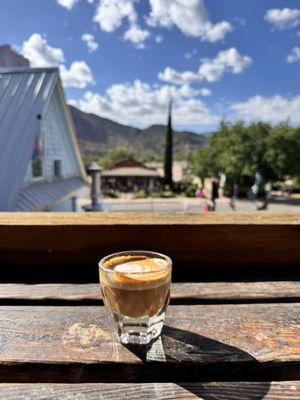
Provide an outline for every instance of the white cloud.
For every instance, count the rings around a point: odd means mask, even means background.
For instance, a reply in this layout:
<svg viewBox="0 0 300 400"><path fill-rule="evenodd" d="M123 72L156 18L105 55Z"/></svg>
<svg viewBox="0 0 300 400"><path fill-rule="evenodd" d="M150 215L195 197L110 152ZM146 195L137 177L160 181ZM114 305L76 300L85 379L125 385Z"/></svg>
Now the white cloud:
<svg viewBox="0 0 300 400"><path fill-rule="evenodd" d="M235 18L234 16L234 21L239 22L237 23L241 26L246 26L247 23L245 19L238 16L236 16Z"/></svg>
<svg viewBox="0 0 300 400"><path fill-rule="evenodd" d="M162 123L166 123L167 108L171 96L174 101L173 113L174 123L178 125L190 124L193 125L206 125L218 123L219 117L211 114L202 101L186 95L194 95L195 91L188 93L189 88L179 89L173 86L164 85L159 87L150 85L138 80L130 84L116 84L107 89L104 95L87 91L81 100L77 103L81 110L115 120L121 123L130 124L137 126L145 126L151 124Z"/></svg>
<svg viewBox="0 0 300 400"><path fill-rule="evenodd" d="M292 63L300 60L300 47L294 47L291 51L289 55L287 56L286 60L288 63Z"/></svg>
<svg viewBox="0 0 300 400"><path fill-rule="evenodd" d="M219 52L216 58L212 59L204 59L200 65L198 73L204 79L211 82L219 81L222 77L225 72L230 72L234 74L239 74L252 63L252 59L248 56L242 56L235 48L231 48L224 51Z"/></svg>
<svg viewBox="0 0 300 400"><path fill-rule="evenodd" d="M68 70L63 64L60 68L60 72L63 84L66 88L70 87L82 89L87 86L95 83L89 66L83 61L74 61Z"/></svg>
<svg viewBox="0 0 300 400"><path fill-rule="evenodd" d="M81 36L82 41L85 42L88 48L88 51L91 53L97 50L99 46L97 42L95 40L95 36L91 34L86 33Z"/></svg>
<svg viewBox="0 0 300 400"><path fill-rule="evenodd" d="M186 98L191 97L195 97L200 94L200 91L196 89L192 88L191 88L189 84L184 84L178 89L178 93L182 96Z"/></svg>
<svg viewBox="0 0 300 400"><path fill-rule="evenodd" d="M299 111L300 107L300 96L296 96L290 99L287 99L279 95L267 98L258 95L250 98L246 101L233 104L230 108L235 112L234 116L240 118L244 119L247 121L260 120L273 123L277 123L282 121L289 120L293 123L300 122L300 115Z"/></svg>
<svg viewBox="0 0 300 400"><path fill-rule="evenodd" d="M190 59L197 54L197 49L194 49L188 52L184 53L184 57L187 59Z"/></svg>
<svg viewBox="0 0 300 400"><path fill-rule="evenodd" d="M166 82L176 84L189 84L205 80L209 82L215 82L221 79L225 72L229 72L235 74L241 73L252 63L252 59L248 56L243 56L234 48L230 48L230 49L219 52L214 59L203 59L197 72L189 71L179 72L167 66L164 71L158 74L159 79Z"/></svg>
<svg viewBox="0 0 300 400"><path fill-rule="evenodd" d="M155 40L157 43L161 43L163 40L163 36L159 35L158 34L155 38Z"/></svg>
<svg viewBox="0 0 300 400"><path fill-rule="evenodd" d="M212 94L211 90L208 88L195 89L193 88L188 84L184 84L178 88L176 93L186 98L191 97L195 97L199 95L203 96L204 97L211 96Z"/></svg>
<svg viewBox="0 0 300 400"><path fill-rule="evenodd" d="M94 84L94 80L89 66L83 61L76 61L72 63L69 69L65 66L65 58L62 49L53 47L48 44L45 38L43 38L39 33L33 33L22 45L21 54L29 60L31 67L59 67L62 80L65 87L84 88L90 84Z"/></svg>
<svg viewBox="0 0 300 400"><path fill-rule="evenodd" d="M201 96L208 97L206 96L211 96L212 94L211 90L208 88L204 88L200 89L200 92Z"/></svg>
<svg viewBox="0 0 300 400"><path fill-rule="evenodd" d="M214 42L221 40L230 32L232 31L232 27L230 23L226 21L222 21L215 24L211 22L203 0L149 0L150 2L151 11L148 20L148 24L151 26L160 26L168 28L175 26L181 30L185 35L199 38L203 41Z"/></svg>
<svg viewBox="0 0 300 400"><path fill-rule="evenodd" d="M57 3L62 6L68 9L69 10L71 10L73 7L78 1L79 0L57 0Z"/></svg>
<svg viewBox="0 0 300 400"><path fill-rule="evenodd" d="M137 18L136 12L133 5L134 0L99 0L99 3L97 7L95 16L94 17L94 21L98 23L101 29L107 32L112 32L116 29L121 25L123 19L126 18L131 22L135 22Z"/></svg>
<svg viewBox="0 0 300 400"><path fill-rule="evenodd" d="M174 69L170 67L166 67L164 71L163 72L159 72L158 77L161 81L164 81L170 83L181 85L185 84L189 84L201 81L204 79L196 72L190 71L179 72Z"/></svg>
<svg viewBox="0 0 300 400"><path fill-rule="evenodd" d="M273 25L274 28L277 29L281 30L295 27L299 25L300 23L300 10L298 9L282 8L284 9L271 9L267 11L264 18Z"/></svg>
<svg viewBox="0 0 300 400"><path fill-rule="evenodd" d="M63 51L59 48L51 47L47 42L40 34L34 33L22 44L21 54L30 61L30 65L33 67L50 67L57 66L65 61Z"/></svg>
<svg viewBox="0 0 300 400"><path fill-rule="evenodd" d="M134 23L130 25L130 28L124 33L124 37L123 35L125 41L130 41L135 44L138 48L143 48L145 47L144 42L150 35L149 31L141 29L139 26Z"/></svg>
<svg viewBox="0 0 300 400"><path fill-rule="evenodd" d="M69 99L67 102L67 104L75 107L78 107L78 104L76 100L74 99Z"/></svg>
<svg viewBox="0 0 300 400"><path fill-rule="evenodd" d="M94 18L94 21L98 23L101 29L107 32L112 32L121 26L123 19L127 19L129 23L129 28L125 32L123 38L130 41L140 48L144 48L143 43L150 35L150 31L140 28L137 21L138 17L136 11L134 7L135 0L99 0L99 1Z"/></svg>

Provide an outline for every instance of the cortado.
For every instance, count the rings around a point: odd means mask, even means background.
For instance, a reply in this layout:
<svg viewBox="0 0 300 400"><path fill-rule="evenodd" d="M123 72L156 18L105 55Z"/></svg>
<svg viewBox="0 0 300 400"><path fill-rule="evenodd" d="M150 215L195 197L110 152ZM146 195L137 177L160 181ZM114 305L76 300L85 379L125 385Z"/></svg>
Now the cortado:
<svg viewBox="0 0 300 400"><path fill-rule="evenodd" d="M116 255L106 259L103 263L100 269L100 279L102 291L105 303L112 313L115 314L133 318L148 317L152 317L158 314L163 308L165 309L169 301L170 291L171 269L170 262L164 258L158 256L154 253L147 254L134 254Z"/></svg>

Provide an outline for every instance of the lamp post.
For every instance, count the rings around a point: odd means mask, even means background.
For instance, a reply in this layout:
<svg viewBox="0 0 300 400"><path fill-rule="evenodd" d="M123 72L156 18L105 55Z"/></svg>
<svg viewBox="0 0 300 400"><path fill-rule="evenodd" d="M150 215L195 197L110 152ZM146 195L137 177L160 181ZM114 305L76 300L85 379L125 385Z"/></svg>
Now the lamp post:
<svg viewBox="0 0 300 400"><path fill-rule="evenodd" d="M89 204L82 207L86 211L93 212L102 211L101 198L101 192L100 188L101 180L101 175L102 167L95 162L91 162L87 167L87 174L91 176L91 190L90 194L91 200L91 204Z"/></svg>

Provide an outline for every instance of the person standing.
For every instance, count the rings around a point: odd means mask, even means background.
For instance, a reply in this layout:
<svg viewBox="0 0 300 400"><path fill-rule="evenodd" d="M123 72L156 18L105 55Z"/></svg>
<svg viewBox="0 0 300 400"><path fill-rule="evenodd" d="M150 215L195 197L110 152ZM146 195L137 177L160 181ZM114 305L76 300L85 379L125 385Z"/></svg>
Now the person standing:
<svg viewBox="0 0 300 400"><path fill-rule="evenodd" d="M213 178L211 181L211 185L209 197L209 207L210 211L215 211L216 209L216 200L219 196L219 187L218 180Z"/></svg>

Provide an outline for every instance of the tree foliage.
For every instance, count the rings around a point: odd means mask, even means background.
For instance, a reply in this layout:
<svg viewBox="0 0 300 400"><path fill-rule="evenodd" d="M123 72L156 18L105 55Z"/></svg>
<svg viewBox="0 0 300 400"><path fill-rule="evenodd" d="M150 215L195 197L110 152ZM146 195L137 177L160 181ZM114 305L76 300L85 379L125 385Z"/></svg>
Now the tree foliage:
<svg viewBox="0 0 300 400"><path fill-rule="evenodd" d="M138 156L133 149L126 147L117 147L115 148L107 151L106 155L103 157L99 159L100 164L105 168L109 168L111 167L118 162L123 161L128 159L132 159L139 160Z"/></svg>
<svg viewBox="0 0 300 400"><path fill-rule="evenodd" d="M264 182L269 182L281 180L286 176L295 176L300 175L300 128L293 127L286 123L282 123L272 127L271 125L262 122L246 125L242 122L238 122L233 124L222 121L217 131L211 136L207 147L196 152L193 158L193 168L195 173L202 178L205 177L217 176L221 173L225 173L228 181L234 182L240 184L246 181L250 184L254 184L255 173L259 173Z"/></svg>

